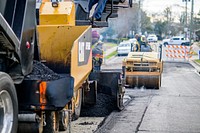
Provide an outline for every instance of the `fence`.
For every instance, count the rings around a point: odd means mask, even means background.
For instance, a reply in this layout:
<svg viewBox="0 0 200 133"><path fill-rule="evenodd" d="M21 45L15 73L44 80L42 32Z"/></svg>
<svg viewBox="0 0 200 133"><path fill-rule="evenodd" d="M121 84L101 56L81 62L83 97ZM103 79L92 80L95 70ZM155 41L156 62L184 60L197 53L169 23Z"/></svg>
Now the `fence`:
<svg viewBox="0 0 200 133"><path fill-rule="evenodd" d="M189 60L192 56L192 52L191 51L192 47L190 46L174 45L165 45L167 46L163 49L164 57L168 60L180 60L185 61Z"/></svg>

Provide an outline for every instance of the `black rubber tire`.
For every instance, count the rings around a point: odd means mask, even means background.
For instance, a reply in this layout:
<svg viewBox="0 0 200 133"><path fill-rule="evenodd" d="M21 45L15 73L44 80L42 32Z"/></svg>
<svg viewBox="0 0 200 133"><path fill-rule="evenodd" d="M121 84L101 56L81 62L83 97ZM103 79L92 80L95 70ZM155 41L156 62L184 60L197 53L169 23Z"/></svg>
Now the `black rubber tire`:
<svg viewBox="0 0 200 133"><path fill-rule="evenodd" d="M46 119L45 120L46 124L43 128L43 133L58 133L59 131L59 112L57 111L46 111L45 114Z"/></svg>
<svg viewBox="0 0 200 133"><path fill-rule="evenodd" d="M82 97L82 89L77 90L80 91L79 103L77 107L75 105L74 107L74 111L73 118L71 119L76 120L79 118L81 111Z"/></svg>
<svg viewBox="0 0 200 133"><path fill-rule="evenodd" d="M62 111L60 111L59 114L59 131L66 131L68 129L68 125L69 123L68 124L69 120L69 114L66 115L68 116L65 116L64 112ZM68 121L65 121L65 119L68 119ZM63 117L68 117L66 118Z"/></svg>
<svg viewBox="0 0 200 133"><path fill-rule="evenodd" d="M118 104L117 102L118 106L118 110L122 111L125 107L123 102L123 98L124 96L121 98L119 97L119 93L117 93L117 100Z"/></svg>
<svg viewBox="0 0 200 133"><path fill-rule="evenodd" d="M160 74L159 81L159 89L160 89L162 81L162 76Z"/></svg>
<svg viewBox="0 0 200 133"><path fill-rule="evenodd" d="M165 41L164 45L166 48L166 45L168 45L167 41L166 43Z"/></svg>
<svg viewBox="0 0 200 133"><path fill-rule="evenodd" d="M159 76L157 82L155 84L155 89L159 90L161 86L161 76Z"/></svg>
<svg viewBox="0 0 200 133"><path fill-rule="evenodd" d="M129 6L132 7L132 2L133 4L132 0L129 0Z"/></svg>
<svg viewBox="0 0 200 133"><path fill-rule="evenodd" d="M119 111L120 109L120 111L124 109L125 105L124 107L124 101L123 103L124 94L122 90L124 86L125 87L123 83L124 81L122 80L125 80L121 78L119 82L118 80L118 86L117 95L116 99L117 97L117 106Z"/></svg>
<svg viewBox="0 0 200 133"><path fill-rule="evenodd" d="M7 73L0 72L0 93L4 90L8 92L11 98L13 107L13 122L12 126L11 133L15 133L17 132L18 124L18 104L17 95L14 84L12 80L9 75L5 74ZM4 117L2 116L1 115L3 114L0 114L1 119L2 118ZM0 133L1 131L3 129L0 129ZM2 124L1 121L0 124Z"/></svg>

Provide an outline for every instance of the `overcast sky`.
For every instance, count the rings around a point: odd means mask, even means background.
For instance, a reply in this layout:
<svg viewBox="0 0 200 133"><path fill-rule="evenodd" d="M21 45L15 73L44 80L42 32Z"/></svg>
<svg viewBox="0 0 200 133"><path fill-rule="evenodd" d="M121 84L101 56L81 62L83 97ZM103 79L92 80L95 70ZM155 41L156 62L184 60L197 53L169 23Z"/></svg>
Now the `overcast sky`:
<svg viewBox="0 0 200 133"><path fill-rule="evenodd" d="M167 7L169 7L174 4L177 4L184 7L185 6L185 2L182 2L182 0L143 0L143 10L150 12L163 12L163 10ZM200 0L194 0L194 12L197 13L198 13L198 12L200 9ZM188 11L190 11L191 7L191 0L190 1L189 3L188 1Z"/></svg>

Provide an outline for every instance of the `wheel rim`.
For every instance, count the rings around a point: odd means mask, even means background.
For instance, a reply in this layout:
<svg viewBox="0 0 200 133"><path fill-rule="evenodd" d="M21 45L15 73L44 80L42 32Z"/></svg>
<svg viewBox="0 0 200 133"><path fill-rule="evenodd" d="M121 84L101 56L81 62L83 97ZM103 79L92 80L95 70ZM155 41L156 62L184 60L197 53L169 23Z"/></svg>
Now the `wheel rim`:
<svg viewBox="0 0 200 133"><path fill-rule="evenodd" d="M58 129L57 124L57 119L56 112L53 112L53 128L56 132L58 130L57 127Z"/></svg>
<svg viewBox="0 0 200 133"><path fill-rule="evenodd" d="M79 106L80 102L80 97L81 89L78 89L75 93L75 101L74 99L75 104L75 108L77 108Z"/></svg>
<svg viewBox="0 0 200 133"><path fill-rule="evenodd" d="M63 120L62 121L64 126L67 128L69 120L69 116L67 111L66 110L62 112L63 114Z"/></svg>
<svg viewBox="0 0 200 133"><path fill-rule="evenodd" d="M4 90L0 92L0 125L2 125L1 130L2 128L1 133L10 132L11 132L12 127L13 123L13 104L11 98L9 94L6 90Z"/></svg>

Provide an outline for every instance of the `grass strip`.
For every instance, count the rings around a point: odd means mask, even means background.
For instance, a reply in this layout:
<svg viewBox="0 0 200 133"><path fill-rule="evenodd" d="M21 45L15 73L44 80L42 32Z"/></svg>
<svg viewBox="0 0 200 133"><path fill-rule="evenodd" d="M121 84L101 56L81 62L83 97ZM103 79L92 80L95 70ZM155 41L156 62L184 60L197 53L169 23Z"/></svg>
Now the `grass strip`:
<svg viewBox="0 0 200 133"><path fill-rule="evenodd" d="M194 61L200 64L200 60L198 59L197 59Z"/></svg>
<svg viewBox="0 0 200 133"><path fill-rule="evenodd" d="M113 52L106 56L105 59L108 59L112 57L117 55L117 51L113 51Z"/></svg>
<svg viewBox="0 0 200 133"><path fill-rule="evenodd" d="M104 47L109 48L117 46L117 44L115 43L104 43Z"/></svg>

